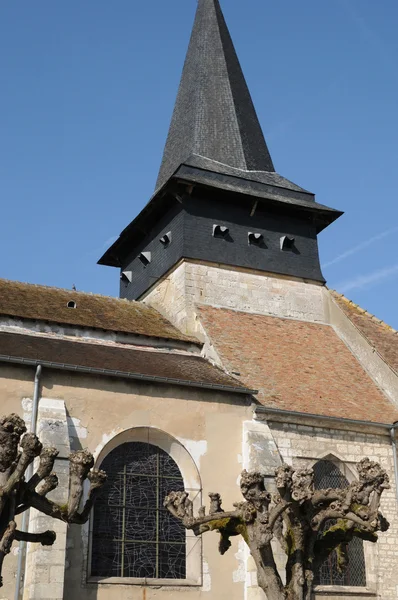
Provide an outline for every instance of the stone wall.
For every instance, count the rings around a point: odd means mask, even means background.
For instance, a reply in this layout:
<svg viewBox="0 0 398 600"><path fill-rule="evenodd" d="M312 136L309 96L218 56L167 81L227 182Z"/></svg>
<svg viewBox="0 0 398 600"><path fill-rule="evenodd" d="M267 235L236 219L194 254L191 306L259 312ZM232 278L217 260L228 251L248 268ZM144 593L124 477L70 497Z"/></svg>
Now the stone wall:
<svg viewBox="0 0 398 600"><path fill-rule="evenodd" d="M155 308L186 333L202 333L195 312L195 304L203 304L280 317L284 317L316 322L326 322L327 316L322 285L312 282L273 275L268 275L261 272L198 262L183 261L141 299Z"/></svg>
<svg viewBox="0 0 398 600"><path fill-rule="evenodd" d="M66 552L67 524L53 519L33 509L30 512L28 531L38 533L48 530L56 531L56 541L52 547L43 547L39 544L28 544L25 577L23 589L23 600L63 600L66 559ZM57 474L59 481L58 487L47 497L60 504L67 502L68 496L69 468L68 457L70 453L70 444L68 426L65 405L63 401L42 398L39 404L37 433L44 446L57 448L59 454L54 465L54 470Z"/></svg>
<svg viewBox="0 0 398 600"><path fill-rule="evenodd" d="M242 467L248 471L258 471L264 474L267 489L272 492L276 491L274 483L274 477L275 469L282 465L283 461L282 455L277 445L271 429L266 421L257 421L253 419L245 422L243 426L242 447ZM242 570L244 574L243 580L245 584L244 600L266 600L265 593L257 586L257 572L255 563L251 556L247 545L242 541L240 547L240 552L242 564ZM275 560L281 575L283 577L286 561L285 556L279 544L274 544L273 548Z"/></svg>
<svg viewBox="0 0 398 600"><path fill-rule="evenodd" d="M367 569L367 588L359 590L355 588L320 588L316 594L317 600L329 600L331 596L343 600L358 600L364 597L375 597L385 600L395 600L398 596L398 507L396 495L392 449L388 431L380 430L380 434L372 430L353 431L338 429L320 422L311 424L298 424L286 422L277 422L271 415L264 423L267 437L271 432L282 459L294 467L310 467L323 458L334 460L350 482L356 478L355 464L364 457L380 462L390 475L391 489L385 491L382 500L382 511L390 523L389 532L379 535L378 544L365 543L365 557ZM261 595L253 597L260 599Z"/></svg>

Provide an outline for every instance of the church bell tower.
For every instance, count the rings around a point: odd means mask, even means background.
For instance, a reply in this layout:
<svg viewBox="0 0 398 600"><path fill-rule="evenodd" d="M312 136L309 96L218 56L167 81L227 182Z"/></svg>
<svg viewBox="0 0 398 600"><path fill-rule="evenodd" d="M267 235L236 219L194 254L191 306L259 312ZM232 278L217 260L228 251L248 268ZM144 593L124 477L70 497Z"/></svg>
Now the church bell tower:
<svg viewBox="0 0 398 600"><path fill-rule="evenodd" d="M343 213L315 202L314 194L298 186L276 172L229 32L218 0L199 0L194 25L154 195L138 216L130 223L100 260L99 264L117 267L120 271L120 296L132 300L141 298L183 260L214 264L324 283L319 261L317 235Z"/></svg>

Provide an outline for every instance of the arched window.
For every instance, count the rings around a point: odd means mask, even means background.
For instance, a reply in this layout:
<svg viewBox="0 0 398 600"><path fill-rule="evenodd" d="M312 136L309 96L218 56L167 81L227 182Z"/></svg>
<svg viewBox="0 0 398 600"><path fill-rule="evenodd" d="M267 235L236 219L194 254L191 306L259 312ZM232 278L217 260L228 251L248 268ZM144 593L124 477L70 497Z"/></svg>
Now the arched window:
<svg viewBox="0 0 398 600"><path fill-rule="evenodd" d="M316 585L331 586L366 586L366 577L363 541L358 538L353 538L348 547L349 565L343 574L339 572L337 566L337 556L336 551L330 554L326 561L324 562L315 578ZM314 465L314 479L316 489L339 488L343 488L348 487L349 483L347 479L337 466L332 462L328 460L321 460ZM323 527L323 531L329 528L336 521L332 520L327 520Z"/></svg>
<svg viewBox="0 0 398 600"><path fill-rule="evenodd" d="M168 453L157 446L148 443L135 441L123 443L112 450L103 461L100 467L108 473L108 480L104 492L95 505L92 529L91 573L93 577L115 578L136 578L181 580L186 578L186 533L182 524L163 507L163 500L170 491L184 491L184 482L178 466Z"/></svg>

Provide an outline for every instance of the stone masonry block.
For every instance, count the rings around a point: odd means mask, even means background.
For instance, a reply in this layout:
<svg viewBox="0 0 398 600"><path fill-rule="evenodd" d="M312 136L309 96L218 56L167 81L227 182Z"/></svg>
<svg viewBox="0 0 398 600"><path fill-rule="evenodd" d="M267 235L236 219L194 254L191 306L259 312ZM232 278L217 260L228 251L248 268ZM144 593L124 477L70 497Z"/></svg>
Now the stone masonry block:
<svg viewBox="0 0 398 600"><path fill-rule="evenodd" d="M34 572L34 579L25 587L24 600L63 600L64 576L66 554L67 524L52 519L35 511L32 511L29 529L33 531L44 531L48 529L56 531L57 537L55 543L52 547L45 547L29 544L27 559L31 573L27 573L26 579L31 579L30 575ZM64 403L60 400L42 399L39 404L38 423L38 433L43 444L56 447L60 452L60 456L66 458L70 452L68 424ZM57 458L54 469L59 476L59 487L51 493L51 498L56 501L62 503L67 500L68 492L68 478L69 468L68 461Z"/></svg>
<svg viewBox="0 0 398 600"><path fill-rule="evenodd" d="M30 590L31 594L30 598L33 600L48 600L63 599L63 583L44 583L36 584L32 585Z"/></svg>

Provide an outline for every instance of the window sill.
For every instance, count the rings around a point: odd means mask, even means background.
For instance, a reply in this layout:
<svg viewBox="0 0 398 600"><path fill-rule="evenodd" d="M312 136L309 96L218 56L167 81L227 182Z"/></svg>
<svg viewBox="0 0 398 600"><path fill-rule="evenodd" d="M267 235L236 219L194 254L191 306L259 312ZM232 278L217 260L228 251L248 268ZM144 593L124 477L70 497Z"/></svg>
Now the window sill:
<svg viewBox="0 0 398 600"><path fill-rule="evenodd" d="M365 587L347 586L317 586L314 588L315 596L322 594L323 595L337 596L348 595L359 597L376 597L377 593L373 590L369 588Z"/></svg>
<svg viewBox="0 0 398 600"><path fill-rule="evenodd" d="M201 580L195 580L185 579L181 580L173 579L160 579L132 578L122 578L112 577L108 578L100 577L89 577L87 581L88 584L105 585L124 585L135 586L158 587L200 587L202 584Z"/></svg>

